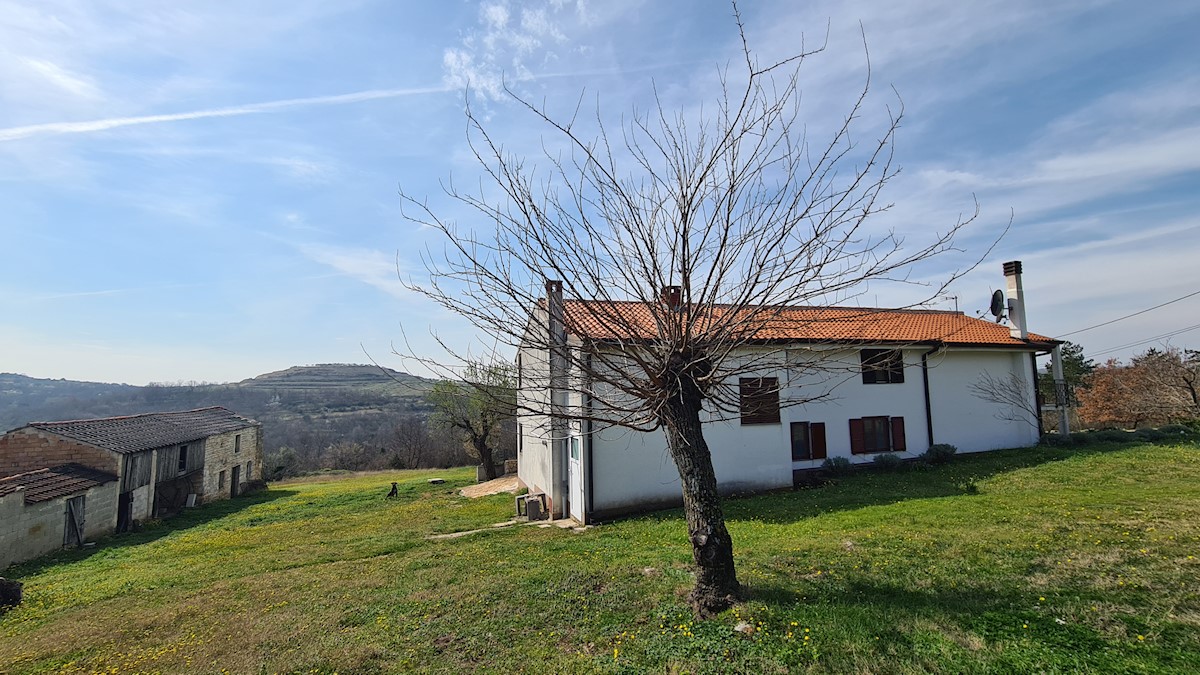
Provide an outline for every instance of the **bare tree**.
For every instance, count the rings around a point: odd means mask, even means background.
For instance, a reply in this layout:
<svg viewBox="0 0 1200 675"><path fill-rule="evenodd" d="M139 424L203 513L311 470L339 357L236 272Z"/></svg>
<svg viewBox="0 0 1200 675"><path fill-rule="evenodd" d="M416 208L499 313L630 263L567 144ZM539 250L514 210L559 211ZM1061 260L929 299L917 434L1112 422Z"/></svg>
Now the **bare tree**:
<svg viewBox="0 0 1200 675"><path fill-rule="evenodd" d="M470 361L464 370L462 382L444 381L436 383L426 397L434 407L431 423L459 434L469 454L480 460L488 480L497 478L493 450L503 433L504 424L514 416L515 386L511 365L503 362Z"/></svg>
<svg viewBox="0 0 1200 675"><path fill-rule="evenodd" d="M968 385L969 390L978 398L1002 406L994 415L999 419L1026 423L1037 428L1040 416L1036 399L1033 395L1025 379L1017 373L1009 372L1005 377L998 377L985 370L977 379Z"/></svg>
<svg viewBox="0 0 1200 675"><path fill-rule="evenodd" d="M549 355L549 363L522 367L523 390L568 391L576 396L522 399L519 415L552 415L554 438L564 433L567 418L648 431L663 430L681 480L687 525L697 571L691 602L699 616L708 616L734 603L741 591L702 421L737 415L741 405L739 375L754 376L786 366L783 350L759 348L770 328L798 323L788 307L852 300L873 280L905 280L912 265L951 250L952 238L974 215L967 216L909 247L893 232L871 232L864 223L885 208L880 192L898 171L893 165L893 140L903 112L886 106L875 138L862 145L851 131L867 106L870 73L841 120L822 141L809 140L801 112L800 76L804 65L823 47L762 66L750 48L735 4L734 13L742 48L737 68L723 70L713 101L696 114L668 110L661 100L647 113L636 113L611 134L598 109L592 132L583 131L579 110L562 118L509 92L549 134L544 166L537 168L505 150L468 106L468 140L489 181L475 193L446 185L447 194L495 226L490 233L464 229L438 215L425 201L400 191L408 218L445 233L446 253L427 257L429 281L412 287L468 320L500 345ZM541 294L547 280L560 281L566 305ZM938 296L957 273L927 287L926 300ZM785 406L819 398L824 391L782 401ZM784 391L784 384L761 379L758 386ZM816 313L804 322L838 321ZM564 324L546 328L557 310ZM803 368L822 368L819 356ZM869 320L871 309L856 318Z"/></svg>

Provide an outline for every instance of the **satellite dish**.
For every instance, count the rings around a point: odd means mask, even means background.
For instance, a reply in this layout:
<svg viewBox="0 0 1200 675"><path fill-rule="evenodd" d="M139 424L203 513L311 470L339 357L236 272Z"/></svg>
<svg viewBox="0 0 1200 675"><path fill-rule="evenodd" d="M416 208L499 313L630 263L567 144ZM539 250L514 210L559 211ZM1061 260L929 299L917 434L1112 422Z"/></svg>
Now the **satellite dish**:
<svg viewBox="0 0 1200 675"><path fill-rule="evenodd" d="M998 323L1004 316L1005 304L1005 296L1004 292L1000 290L996 290L992 295L990 307L990 313L996 318Z"/></svg>

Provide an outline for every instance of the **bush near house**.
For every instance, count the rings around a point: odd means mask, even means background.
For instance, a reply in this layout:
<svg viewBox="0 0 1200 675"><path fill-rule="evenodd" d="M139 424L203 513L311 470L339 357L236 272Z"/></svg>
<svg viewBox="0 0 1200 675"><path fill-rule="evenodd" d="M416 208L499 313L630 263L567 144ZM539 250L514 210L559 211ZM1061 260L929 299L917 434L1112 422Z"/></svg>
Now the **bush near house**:
<svg viewBox="0 0 1200 675"><path fill-rule="evenodd" d="M725 506L748 599L711 621L695 622L683 597L690 585L691 551L681 510L665 511L577 532L531 525L490 528L512 514L511 494L466 500L456 490L473 482L473 470L378 473L277 484L255 495L190 510L175 520L103 541L92 551L71 551L8 569L3 575L24 582L25 603L0 617L0 661L6 673L81 672L538 672L621 673L660 672L1192 672L1200 655L1200 453L1194 443L1175 444L1106 444L971 454L918 473L859 472L822 488L731 500ZM429 540L428 535L476 529L481 532L455 539ZM393 480L398 482L398 499L384 498Z"/></svg>

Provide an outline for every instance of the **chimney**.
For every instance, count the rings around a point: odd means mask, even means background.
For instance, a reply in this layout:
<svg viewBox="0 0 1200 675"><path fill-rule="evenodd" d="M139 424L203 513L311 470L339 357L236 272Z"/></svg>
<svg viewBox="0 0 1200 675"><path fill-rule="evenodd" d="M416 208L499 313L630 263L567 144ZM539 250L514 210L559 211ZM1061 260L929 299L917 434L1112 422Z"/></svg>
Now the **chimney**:
<svg viewBox="0 0 1200 675"><path fill-rule="evenodd" d="M678 310L681 304L681 298L682 290L680 286L665 286L661 292L661 301L672 311Z"/></svg>
<svg viewBox="0 0 1200 675"><path fill-rule="evenodd" d="M1010 333L1012 337L1024 340L1028 338L1028 330L1026 317L1025 302L1022 281L1022 261L1011 261L1003 263L1003 268L1006 279L1006 293L1008 301L1008 315L1010 322Z"/></svg>

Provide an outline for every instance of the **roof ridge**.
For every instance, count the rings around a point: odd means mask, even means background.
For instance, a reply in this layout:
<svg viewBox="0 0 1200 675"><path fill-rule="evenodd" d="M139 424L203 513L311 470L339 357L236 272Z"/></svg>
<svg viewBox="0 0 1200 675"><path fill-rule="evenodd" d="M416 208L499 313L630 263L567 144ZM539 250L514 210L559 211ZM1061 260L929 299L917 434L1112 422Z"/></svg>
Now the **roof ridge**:
<svg viewBox="0 0 1200 675"><path fill-rule="evenodd" d="M28 422L25 426L53 425L60 425L111 421L133 419L171 414L182 414L198 412L209 410L223 410L241 418L242 416L222 406L215 405L187 410L169 411L160 411L95 418L86 418L67 420L39 421Z"/></svg>
<svg viewBox="0 0 1200 675"><path fill-rule="evenodd" d="M880 312L902 312L906 313L959 315L966 316L965 312L958 310L945 310L929 308L909 307L894 308L880 307L868 307L837 305L795 305L787 304L775 305L762 304L758 305L748 305L752 307L768 307L784 309L844 310L849 311ZM639 300L602 300L569 298L564 299L564 303L599 304L614 304L642 306L647 306L656 303ZM726 308L741 306L733 303L716 303L709 305L701 305L705 307Z"/></svg>

